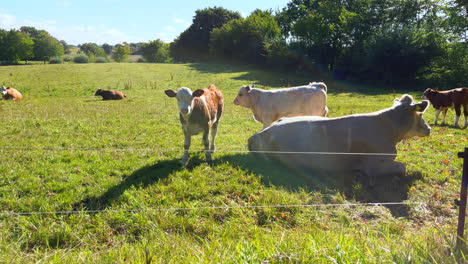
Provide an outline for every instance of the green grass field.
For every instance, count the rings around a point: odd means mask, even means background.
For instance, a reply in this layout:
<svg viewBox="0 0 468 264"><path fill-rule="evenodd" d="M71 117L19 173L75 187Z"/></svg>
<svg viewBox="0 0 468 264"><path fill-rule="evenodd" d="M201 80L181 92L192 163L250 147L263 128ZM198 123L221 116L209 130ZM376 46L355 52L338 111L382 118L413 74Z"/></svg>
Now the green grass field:
<svg viewBox="0 0 468 264"><path fill-rule="evenodd" d="M66 64L58 65L0 66L0 84L15 87L24 94L22 102L0 101L0 116L2 136L0 143L0 212L45 212L76 211L70 214L0 215L0 263L452 263L467 261L462 255L452 254L458 209L453 204L460 186L462 162L456 154L468 145L468 130L447 126L434 126L430 137L407 140L398 144L398 160L406 164L408 171L406 178L378 180L375 187L332 185L325 181L299 175L263 164L247 153L247 139L262 128L261 124L254 122L250 110L236 106L232 102L240 86L253 83L263 88L280 88L321 80L322 76L295 76L256 70L252 68L219 64ZM193 89L207 87L211 82L223 91L226 103L217 138L217 151L212 165L203 163L203 153L193 153L187 169L178 166L184 143L175 100L165 97L164 90L187 86ZM328 104L331 117L375 111L391 106L394 99L408 92L418 99L424 89L398 90L326 80L329 90ZM367 202L406 202L403 206L364 206L268 207L278 205L366 203ZM129 98L122 101L102 101L93 95L97 88L122 90ZM192 139L192 150L202 150L200 134ZM434 112L432 106L425 114L425 119L433 126ZM448 121L453 124L454 112L450 110ZM177 210L173 208L200 208L204 209ZM205 208L214 206L234 208Z"/></svg>

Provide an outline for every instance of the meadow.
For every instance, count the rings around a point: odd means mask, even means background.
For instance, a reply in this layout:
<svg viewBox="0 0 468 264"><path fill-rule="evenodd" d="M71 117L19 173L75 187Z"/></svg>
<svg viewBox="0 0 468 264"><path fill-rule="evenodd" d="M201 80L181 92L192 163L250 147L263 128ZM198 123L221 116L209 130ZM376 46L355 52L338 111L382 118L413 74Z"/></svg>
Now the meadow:
<svg viewBox="0 0 468 264"><path fill-rule="evenodd" d="M0 145L0 263L454 263L467 261L466 256L453 252L458 208L453 203L458 195L461 178L462 161L456 154L468 145L468 130L450 126L433 125L435 111L432 107L423 115L433 129L429 137L406 140L398 144L398 160L406 164L408 173L404 178L377 179L375 187L367 187L360 184L348 185L295 173L263 163L247 152L247 139L263 126L253 120L250 110L232 104L240 86L247 84L269 89L305 84L326 78L316 72L305 75L284 74L225 64L204 63L180 64L107 63L103 64L81 64L0 66L0 84L16 87L25 96L21 102L0 101L0 118L2 135ZM163 91L184 86L194 89L207 87L211 82L223 91L226 103L218 134L213 164L206 164L202 153L192 152L188 167L183 168L178 164L184 147L175 99L166 97ZM419 100L425 87L388 87L328 80L324 79L328 86L328 104L330 117L375 111L391 106L394 99L407 92ZM122 101L103 101L93 95L97 88L121 90L129 97ZM192 150L202 150L201 134L192 138ZM402 202L406 205L390 206L369 206L365 203ZM453 125L454 111L449 111L447 120ZM316 204L312 207L274 205L302 205Z"/></svg>

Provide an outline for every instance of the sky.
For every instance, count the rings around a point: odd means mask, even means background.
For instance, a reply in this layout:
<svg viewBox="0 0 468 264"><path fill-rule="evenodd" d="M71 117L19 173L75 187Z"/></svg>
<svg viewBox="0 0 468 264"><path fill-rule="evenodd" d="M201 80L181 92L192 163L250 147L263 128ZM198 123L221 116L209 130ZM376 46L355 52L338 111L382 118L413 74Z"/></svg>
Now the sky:
<svg viewBox="0 0 468 264"><path fill-rule="evenodd" d="M107 43L112 45L126 41L130 43L143 42L159 39L169 43L189 27L195 14L195 10L216 6L239 12L244 17L248 16L251 12L258 8L263 10L270 9L276 10L285 7L289 0L189 0L182 1L176 0L48 0L0 0L0 29L18 29L23 26L32 26L38 29L44 29L59 40L64 40L69 44L76 45L89 42L100 44Z"/></svg>

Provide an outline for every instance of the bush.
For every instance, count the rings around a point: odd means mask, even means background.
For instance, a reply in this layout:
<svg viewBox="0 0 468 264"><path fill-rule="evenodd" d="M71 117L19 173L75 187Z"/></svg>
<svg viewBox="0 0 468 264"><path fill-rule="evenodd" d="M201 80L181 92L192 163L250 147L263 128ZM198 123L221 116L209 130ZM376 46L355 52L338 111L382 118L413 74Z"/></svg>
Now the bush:
<svg viewBox="0 0 468 264"><path fill-rule="evenodd" d="M96 63L105 63L109 62L107 58L103 57L96 57L95 62Z"/></svg>
<svg viewBox="0 0 468 264"><path fill-rule="evenodd" d="M63 61L62 57L57 56L55 57L50 58L49 63L50 64L59 64L63 63Z"/></svg>
<svg viewBox="0 0 468 264"><path fill-rule="evenodd" d="M63 59L64 62L69 62L73 60L74 59L70 56L64 56Z"/></svg>
<svg viewBox="0 0 468 264"><path fill-rule="evenodd" d="M89 57L87 55L81 54L79 55L78 55L74 58L74 62L77 63L88 63L89 61Z"/></svg>

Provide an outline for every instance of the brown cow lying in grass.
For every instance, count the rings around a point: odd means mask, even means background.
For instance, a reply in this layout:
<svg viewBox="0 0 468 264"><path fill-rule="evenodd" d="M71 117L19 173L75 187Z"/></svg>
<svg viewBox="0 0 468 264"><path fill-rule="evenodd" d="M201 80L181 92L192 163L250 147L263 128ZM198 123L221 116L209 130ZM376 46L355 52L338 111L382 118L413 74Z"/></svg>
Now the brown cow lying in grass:
<svg viewBox="0 0 468 264"><path fill-rule="evenodd" d="M215 139L219 122L224 106L224 98L222 93L214 85L210 85L208 88L202 89L198 89L192 92L190 88L182 87L176 92L172 90L165 90L166 95L177 99L179 111L179 117L182 127L185 139L184 142L184 154L181 163L184 167L187 163L189 158L189 150L191 142L191 136L203 132L203 142L205 149L206 161L210 163L212 159L211 154L215 148ZM211 143L209 139L209 134L211 134Z"/></svg>
<svg viewBox="0 0 468 264"><path fill-rule="evenodd" d="M103 100L121 100L125 97L127 97L125 94L119 91L107 90L98 89L95 94L95 96L102 96Z"/></svg>
<svg viewBox="0 0 468 264"><path fill-rule="evenodd" d="M441 111L443 115L442 124L445 124L445 120L446 114L448 109L454 107L456 112L455 124L453 125L458 126L459 119L461 115L461 108L463 105L465 120L464 127L468 127L468 88L458 88L450 90L444 91L439 91L435 89L429 88L424 91L422 98L430 101L433 106L436 110L435 124L437 124L438 118Z"/></svg>
<svg viewBox="0 0 468 264"><path fill-rule="evenodd" d="M2 99L7 100L13 100L18 101L22 99L22 94L18 91L15 89L11 87L8 87L2 86L1 91L2 95Z"/></svg>

